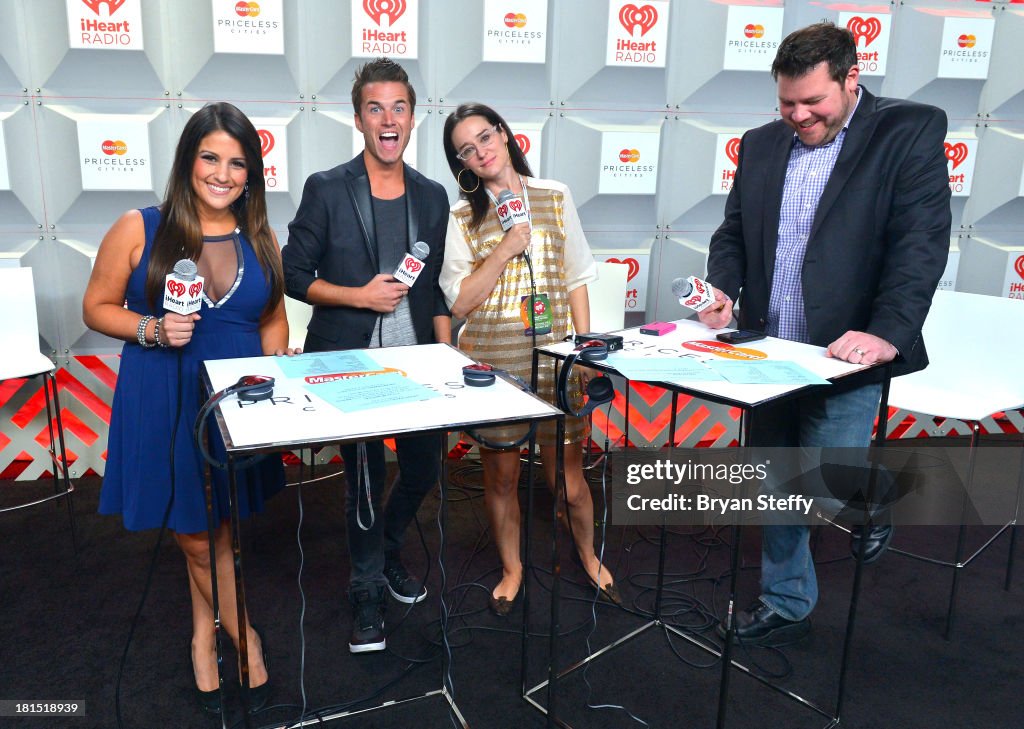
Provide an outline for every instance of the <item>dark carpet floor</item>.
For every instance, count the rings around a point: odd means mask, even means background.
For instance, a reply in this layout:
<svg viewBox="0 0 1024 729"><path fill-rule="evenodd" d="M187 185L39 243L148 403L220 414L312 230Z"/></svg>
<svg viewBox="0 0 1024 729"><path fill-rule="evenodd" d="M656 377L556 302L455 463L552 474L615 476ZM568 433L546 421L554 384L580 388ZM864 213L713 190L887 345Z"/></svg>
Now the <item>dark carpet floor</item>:
<svg viewBox="0 0 1024 729"><path fill-rule="evenodd" d="M388 652L354 657L346 650L351 618L345 594L348 573L341 494L337 478L288 489L271 502L267 513L243 524L243 548L249 608L266 641L274 707L257 716L253 726L281 726L307 712L341 713L422 694L442 687L439 621L442 576L437 563L439 494L429 496L419 514L423 540L412 530L404 553L409 567L428 578L429 598L409 611L394 601L388 607ZM891 554L865 570L841 726L855 728L957 729L1024 728L1024 567L1018 567L1010 592L1002 590L1009 542L1005 535L963 571L953 639L942 638L952 570ZM157 532L128 533L118 519L96 515L99 479L80 479L74 497L80 552L73 554L64 502L0 514L0 699L85 701L85 718L0 718L0 727L116 727L115 692L119 663L152 558ZM543 727L545 718L520 697L522 600L508 620L495 617L485 607L498 560L487 535L478 468L463 465L453 468L446 571L451 679L458 708L473 728ZM574 727L714 728L722 667L714 655L659 627L654 626L564 680L556 700L558 715ZM190 615L184 560L169 538L158 552L152 585L129 652L120 692L124 728L220 726L195 705L189 657ZM854 567L843 532L821 528L816 553L822 595L809 639L781 650L738 650L734 657L760 676L825 708L833 710ZM566 666L612 641L648 623L659 553L657 529L608 527L606 552L629 610L591 603L579 567L565 561L559 663ZM713 628L726 603L730 533L674 528L668 536L664 621L717 646ZM828 721L808 707L734 669L728 694L726 726L753 729L826 727ZM534 535L529 686L545 679L550 620L550 499L538 488ZM330 727L453 727L446 700L436 696L330 721ZM940 558L953 556L955 530L919 527L898 529L895 545ZM756 529L747 529L743 541L742 604L756 594L760 542ZM50 488L49 483L0 483L0 509ZM229 683L230 725L241 726L236 687ZM225 657L226 674L234 681L234 654ZM980 528L969 536L973 545L986 538Z"/></svg>

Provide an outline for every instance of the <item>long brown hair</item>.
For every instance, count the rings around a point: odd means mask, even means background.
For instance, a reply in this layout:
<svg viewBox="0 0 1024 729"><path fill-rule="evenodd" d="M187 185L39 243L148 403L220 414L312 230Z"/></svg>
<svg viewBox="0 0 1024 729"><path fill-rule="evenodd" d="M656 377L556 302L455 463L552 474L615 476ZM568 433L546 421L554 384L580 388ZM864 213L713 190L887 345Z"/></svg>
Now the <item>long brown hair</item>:
<svg viewBox="0 0 1024 729"><path fill-rule="evenodd" d="M231 206L240 230L248 239L271 286L271 294L263 313L267 315L276 308L283 295L283 275L279 251L267 219L264 172L259 134L251 122L237 107L225 102L207 104L189 118L179 140L164 199L161 205L162 218L155 235L150 256L145 288L147 299L155 309L162 294L165 278L180 258L187 258L197 262L202 251L203 236L191 180L193 168L200 143L208 134L222 130L240 143L246 159L247 189Z"/></svg>
<svg viewBox="0 0 1024 729"><path fill-rule="evenodd" d="M529 165L507 122L491 107L478 103L467 103L459 106L445 121L443 136L443 143L446 157L452 173L458 182L460 172L466 170L467 186L475 181L479 184L469 194L460 186L460 197L469 201L472 212L470 227L474 229L480 225L486 216L490 202L485 190L478 177L464 166L457 156L457 151L452 140L452 135L457 124L470 117L477 116L485 118L490 125L500 128L505 134L508 141L507 148L513 168L521 175L533 176Z"/></svg>

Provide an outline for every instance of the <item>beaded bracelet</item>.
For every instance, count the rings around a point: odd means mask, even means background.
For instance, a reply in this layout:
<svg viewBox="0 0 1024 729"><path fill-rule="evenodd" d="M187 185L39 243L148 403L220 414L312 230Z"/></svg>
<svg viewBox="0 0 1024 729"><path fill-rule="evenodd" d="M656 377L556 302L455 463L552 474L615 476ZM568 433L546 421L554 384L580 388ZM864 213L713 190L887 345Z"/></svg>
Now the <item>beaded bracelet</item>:
<svg viewBox="0 0 1024 729"><path fill-rule="evenodd" d="M140 345L145 348L151 348L156 346L156 343L149 343L146 339L146 331L149 321L153 320L155 317L151 315L143 315L140 320L137 329L137 340Z"/></svg>
<svg viewBox="0 0 1024 729"><path fill-rule="evenodd" d="M154 334L155 332L155 343L161 347L166 348L170 344L161 340L161 329L164 321L163 317L156 318Z"/></svg>

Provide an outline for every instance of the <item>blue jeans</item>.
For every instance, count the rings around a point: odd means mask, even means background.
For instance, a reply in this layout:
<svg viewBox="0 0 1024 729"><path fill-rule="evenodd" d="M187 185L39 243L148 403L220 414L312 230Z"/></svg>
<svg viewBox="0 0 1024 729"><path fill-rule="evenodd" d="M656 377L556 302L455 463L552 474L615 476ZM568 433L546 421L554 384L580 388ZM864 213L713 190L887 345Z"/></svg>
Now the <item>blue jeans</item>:
<svg viewBox="0 0 1024 729"><path fill-rule="evenodd" d="M872 384L835 395L815 395L759 409L752 420L751 445L818 448L823 447L866 447L870 445L873 425L879 406L882 384ZM787 620L803 620L813 609L819 597L813 560L809 546L809 526L792 526L764 525L763 530L761 585L760 601Z"/></svg>

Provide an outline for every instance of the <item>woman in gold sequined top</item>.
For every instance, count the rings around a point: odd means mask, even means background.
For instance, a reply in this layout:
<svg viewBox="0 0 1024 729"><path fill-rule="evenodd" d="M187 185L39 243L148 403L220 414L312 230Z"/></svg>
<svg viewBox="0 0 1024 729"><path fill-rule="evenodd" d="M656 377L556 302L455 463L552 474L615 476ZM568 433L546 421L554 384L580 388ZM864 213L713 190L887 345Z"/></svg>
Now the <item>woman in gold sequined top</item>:
<svg viewBox="0 0 1024 729"><path fill-rule="evenodd" d="M510 127L498 113L483 104L464 104L446 119L443 142L448 162L462 192L451 210L440 283L454 317L467 320L459 338L459 348L474 359L511 372L528 381L530 375L532 347L560 342L573 331L589 332L589 303L586 284L597 278L596 267L568 188L559 182L534 178ZM508 615L520 590L524 572L520 558L519 447L501 447L522 437L525 425L483 430L480 451L484 474L485 505L502 564L503 576L491 593L490 607L497 615ZM602 599L621 602L613 578L594 553L594 504L582 470L582 443L589 435L586 419L568 417L565 430L564 461L570 529L585 573ZM538 436L546 480L554 488L556 459L553 422L540 426ZM503 230L497 211L498 198L507 190L514 194L518 212L530 222L518 222ZM538 386L539 395L555 404L554 375L547 367L541 368ZM583 380L593 373L577 366L581 375L571 386L571 399L580 405Z"/></svg>

